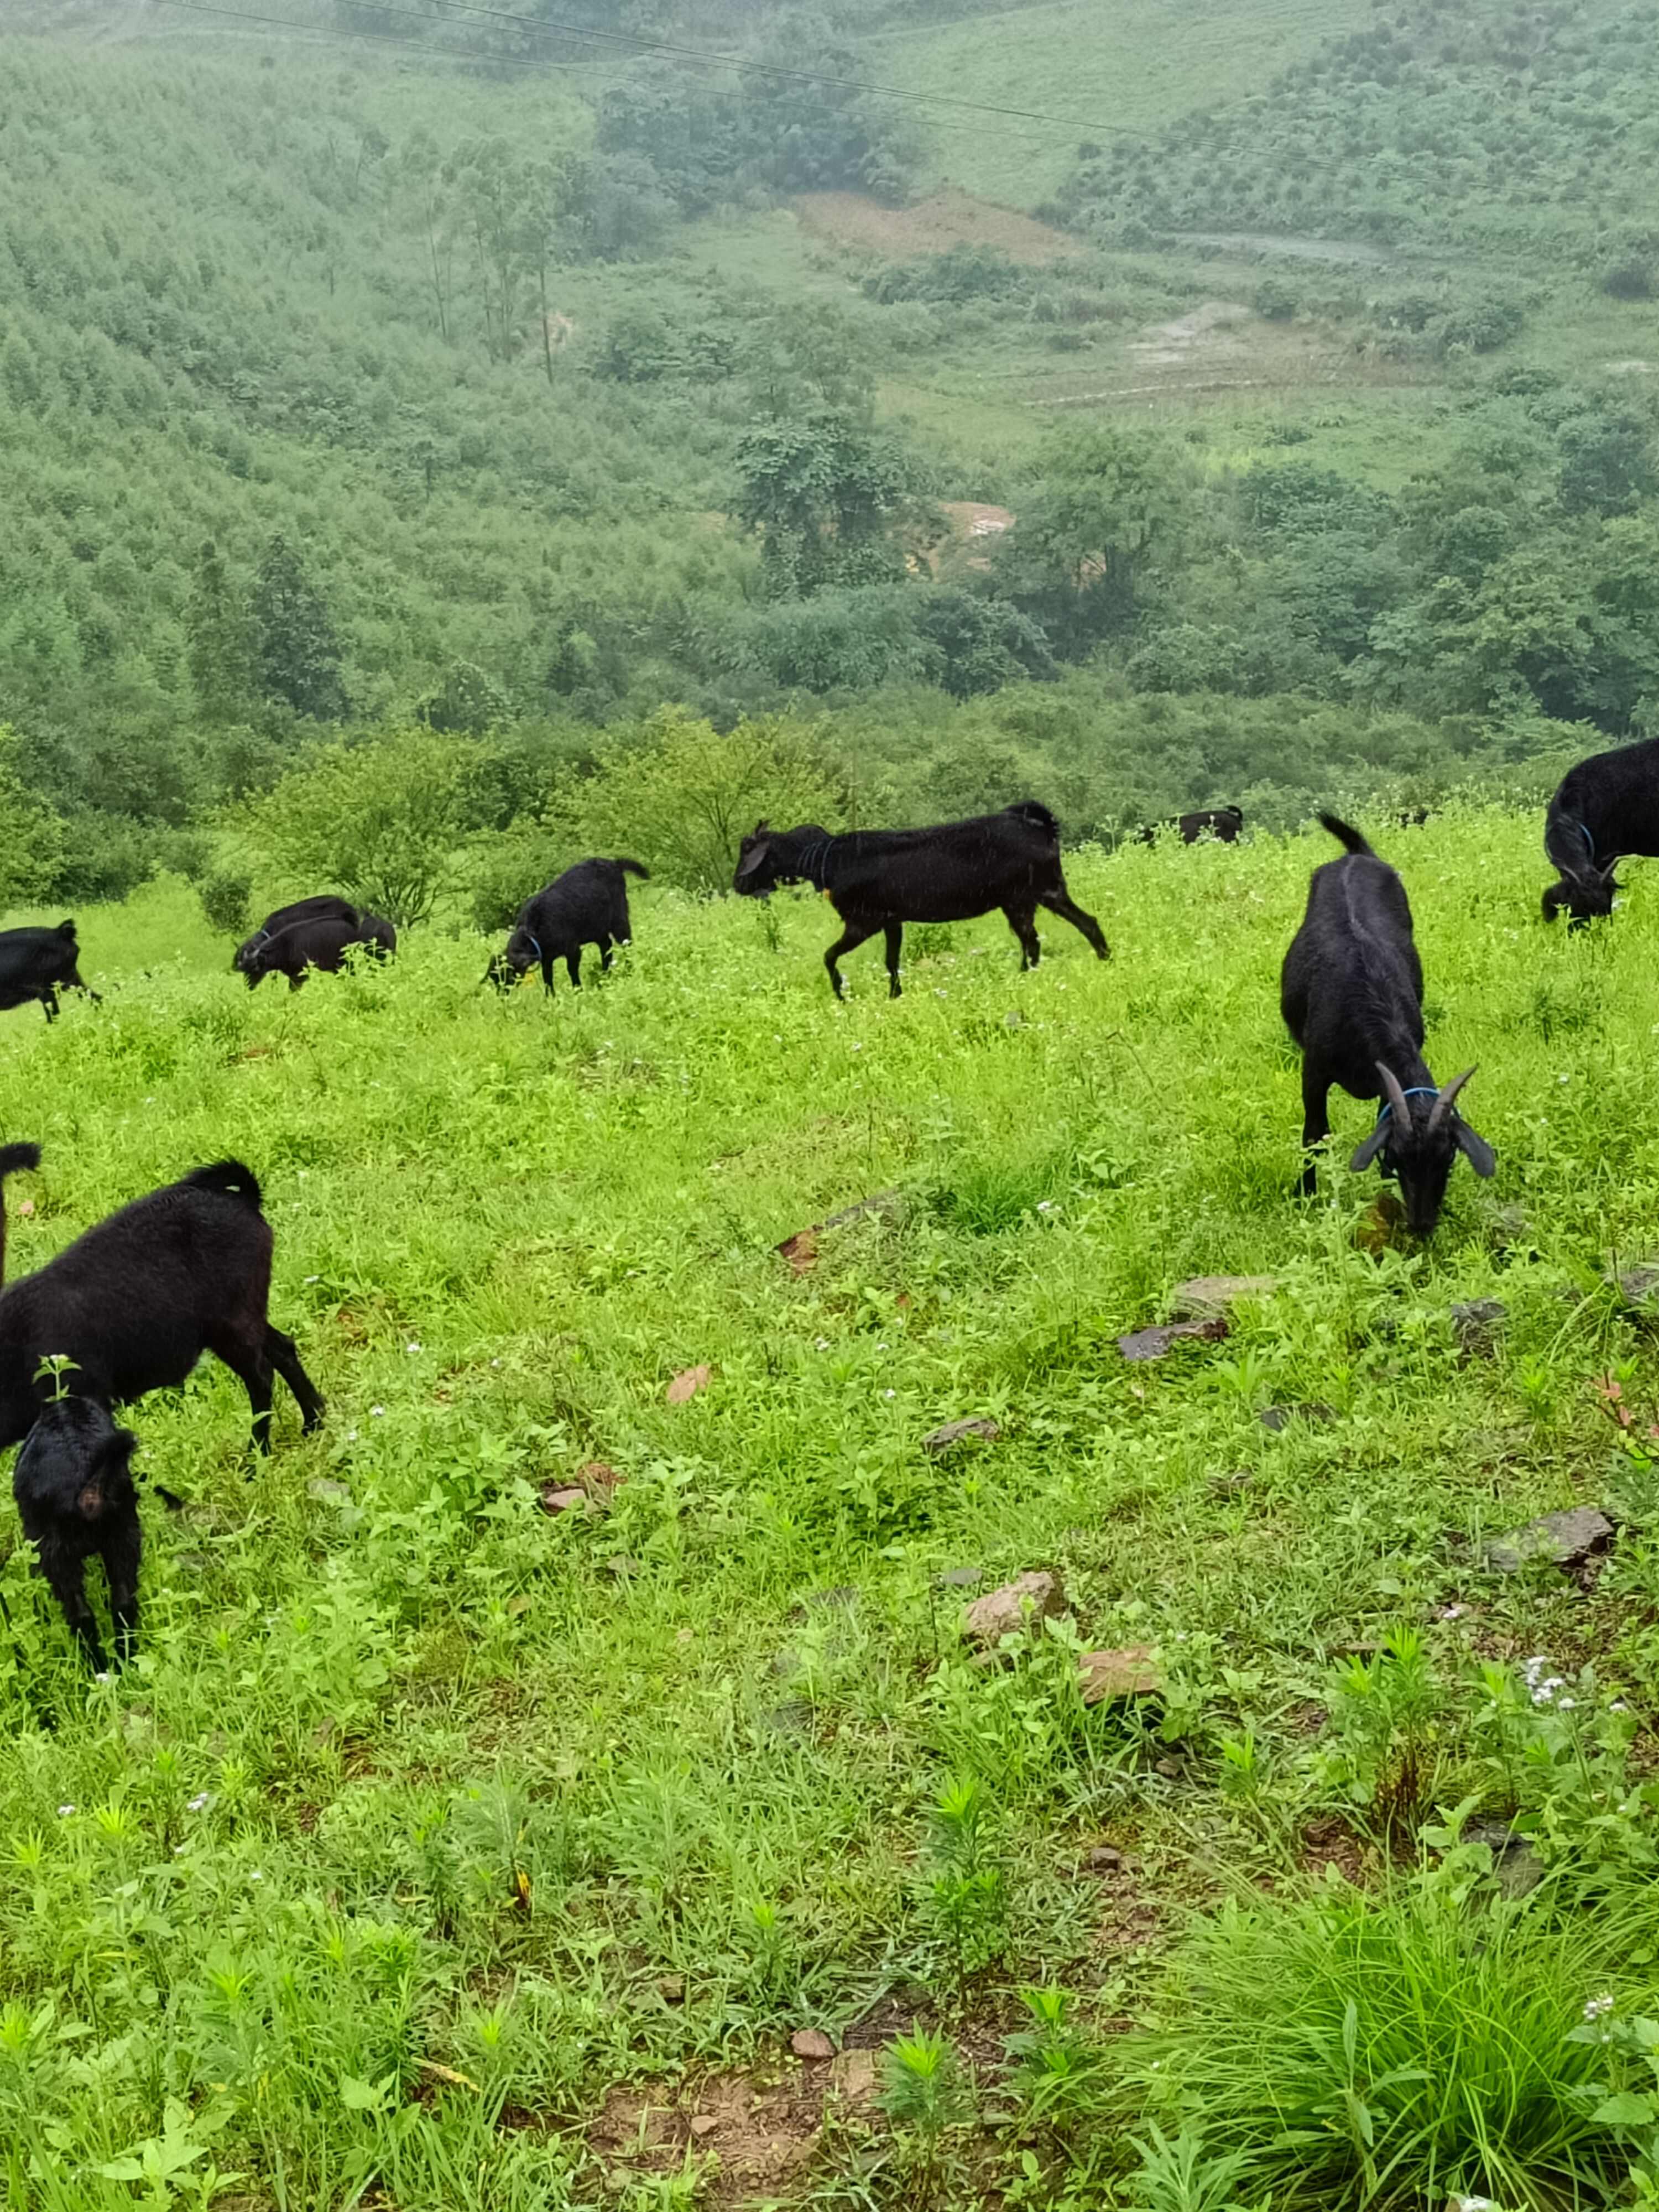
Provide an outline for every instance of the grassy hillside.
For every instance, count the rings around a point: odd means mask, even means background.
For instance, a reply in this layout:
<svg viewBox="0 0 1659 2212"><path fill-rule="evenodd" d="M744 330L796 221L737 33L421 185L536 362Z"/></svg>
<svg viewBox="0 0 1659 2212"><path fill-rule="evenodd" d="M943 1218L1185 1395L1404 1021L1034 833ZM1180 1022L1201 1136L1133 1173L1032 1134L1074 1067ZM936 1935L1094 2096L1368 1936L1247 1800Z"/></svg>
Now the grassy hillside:
<svg viewBox="0 0 1659 2212"><path fill-rule="evenodd" d="M1326 2003L1337 2074L1346 1998L1455 2099L1505 2038L1521 2090L1484 2147L1453 2109L1426 2150L1367 2041L1378 2157L1402 2154L1400 2203L1467 2191L1519 2208L1630 2170L1635 2139L1571 2098L1601 2057L1565 2039L1592 1997L1651 2008L1653 1796L1642 1777L1656 1690L1652 1340L1600 1278L1659 1249L1659 1152L1651 1111L1654 886L1636 869L1625 912L1593 937L1542 929L1535 816L1462 811L1384 837L1417 905L1436 1072L1481 1063L1466 1103L1501 1161L1489 1188L1461 1170L1431 1249L1376 1248L1376 1181L1330 1172L1316 1206L1294 1205L1298 1079L1276 1015L1275 969L1326 839L1079 856L1072 882L1115 947L1103 967L1059 924L1024 980L1000 921L918 935L900 1004L860 953L844 1011L823 982L823 905L637 897L635 949L603 990L481 996L482 939L416 934L391 971L250 996L175 886L85 919L86 963L106 1001L0 1028L0 1132L42 1140L41 1174L12 1182L10 1269L25 1273L106 1210L200 1159L243 1153L263 1176L278 1242L273 1307L331 1401L313 1444L282 1407L277 1455L247 1475L240 1393L217 1369L137 1412L145 1468L189 1501L176 1518L148 1497L144 1650L118 1682L89 1685L15 1540L0 1577L0 1932L7 1962L0 2066L9 2203L114 2212L145 2166L175 2163L144 2202L319 2206L1092 2203L1157 2212L1208 2203L1358 2204L1362 2152L1326 2130L1317 2189L1288 2189L1269 2139L1280 2096L1337 2097L1317 2034L1287 2072L1271 2040L1285 2002ZM1382 2022L1389 1978L1352 1979L1297 1901L1328 1863L1358 1883L1378 1961L1437 1944L1446 2012ZM1626 1523L1601 1579L1486 1570L1482 1542L1534 1513L1582 1500L1617 1506ZM1028 1568L1061 1574L1071 1615L1000 1670L971 1666L957 1625L963 1601ZM1185 1276L1271 1273L1278 1290L1235 1310L1231 1339L1127 1366L1114 1340L1166 1312ZM1470 1816L1520 1822L1551 1877L1523 1907L1489 1905L1491 1846L1456 1843ZM1076 1650L1150 1645L1162 1698L1080 1705ZM1180 1941L1185 1911L1248 1900L1197 1980ZM884 1191L798 1271L772 1248L798 1230ZM1174 2099L1129 2026L1151 2022L1194 2057ZM988 1416L1001 1437L934 1459L921 1439L960 1417ZM1503 1312L1460 1346L1453 1307L1491 1297ZM1200 2180L1186 2197L1158 2161L1154 2121ZM585 1483L602 1505L550 1514L543 1492ZM789 2051L803 2028L843 2047L835 2064ZM1370 1120L1339 1102L1340 1148ZM1427 1838L1444 1872L1408 1879Z"/></svg>

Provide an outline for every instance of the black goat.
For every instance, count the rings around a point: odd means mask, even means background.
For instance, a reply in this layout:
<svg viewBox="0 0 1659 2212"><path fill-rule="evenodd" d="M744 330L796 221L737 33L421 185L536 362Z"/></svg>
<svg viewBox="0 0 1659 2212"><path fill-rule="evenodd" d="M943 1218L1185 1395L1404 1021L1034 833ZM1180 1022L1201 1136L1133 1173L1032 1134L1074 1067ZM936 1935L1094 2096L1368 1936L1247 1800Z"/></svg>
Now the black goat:
<svg viewBox="0 0 1659 2212"><path fill-rule="evenodd" d="M1066 889L1060 864L1058 823L1047 807L1029 800L994 814L919 830L830 834L810 823L778 834L763 821L742 842L733 889L741 895L762 896L781 883L805 880L828 894L845 927L823 957L836 997L844 995L838 960L879 930L884 933L890 997L901 996L899 971L903 923L964 921L1000 908L1022 947L1022 970L1036 966L1041 954L1034 914L1039 905L1072 922L1104 960L1109 950L1097 920L1074 902Z"/></svg>
<svg viewBox="0 0 1659 2212"><path fill-rule="evenodd" d="M351 902L336 895L319 895L298 901L270 913L257 930L240 945L233 957L233 969L246 974L250 959L261 945L296 923L324 920L357 922L360 910Z"/></svg>
<svg viewBox="0 0 1659 2212"><path fill-rule="evenodd" d="M1285 957L1280 985L1283 1017L1303 1054L1304 1146L1310 1150L1329 1134L1328 1089L1335 1082L1355 1097L1382 1101L1376 1126L1352 1158L1353 1172L1381 1157L1382 1174L1398 1178L1412 1233L1426 1237L1437 1224L1455 1155L1462 1150L1478 1175L1490 1177L1496 1164L1492 1149L1458 1115L1455 1101L1474 1071L1471 1068L1441 1091L1424 1060L1423 975L1404 884L1358 831L1328 813L1320 814L1320 823L1347 849L1344 858L1318 866L1311 878L1306 915ZM1300 1180L1304 1196L1316 1187L1311 1158Z"/></svg>
<svg viewBox="0 0 1659 2212"><path fill-rule="evenodd" d="M325 1407L301 1365L294 1340L268 1322L268 1306L273 1238L255 1176L237 1161L196 1169L182 1180L135 1201L88 1231L36 1273L0 1291L0 1451L27 1436L40 1409L34 1379L44 1360L58 1354L70 1364L76 1391L106 1406L181 1383L209 1350L239 1375L252 1404L253 1443L263 1452L270 1449L273 1368L298 1401L307 1432L319 1425ZM39 1147L30 1145L0 1146L0 1285L4 1267L4 1177L39 1164Z"/></svg>
<svg viewBox="0 0 1659 2212"><path fill-rule="evenodd" d="M381 961L396 951L397 933L391 923L368 912L354 912L350 919L321 916L294 922L250 948L241 968L250 989L256 988L268 974L283 974L289 977L290 990L297 990L313 969L330 973L338 973L352 947L360 945L368 956Z"/></svg>
<svg viewBox="0 0 1659 2212"><path fill-rule="evenodd" d="M64 988L85 991L96 1003L99 995L87 986L78 972L78 941L75 921L67 919L55 928L26 927L0 932L0 1011L10 1010L33 1001L40 1003L50 1023L58 1012L58 994Z"/></svg>
<svg viewBox="0 0 1659 2212"><path fill-rule="evenodd" d="M143 1534L130 1462L137 1441L131 1431L116 1426L105 1406L92 1399L73 1395L41 1407L15 1464L13 1488L24 1535L34 1548L39 1566L94 1671L103 1674L107 1663L83 1580L86 1564L95 1556L104 1564L118 1664L130 1658L139 1627L138 1583Z"/></svg>
<svg viewBox="0 0 1659 2212"><path fill-rule="evenodd" d="M1160 825L1176 827L1183 843L1190 846L1206 835L1228 844L1237 842L1243 830L1244 817L1239 807L1230 805L1224 807L1198 810L1181 814L1171 824ZM1138 834L1138 842L1150 845L1157 842L1158 826L1147 826Z"/></svg>
<svg viewBox="0 0 1659 2212"><path fill-rule="evenodd" d="M649 870L636 860L595 858L577 862L523 904L505 951L493 960L485 979L506 988L539 963L545 991L552 993L555 962L564 961L572 988L580 988L580 957L584 945L599 946L602 972L612 967L613 945L632 940L626 878L629 872L648 880Z"/></svg>
<svg viewBox="0 0 1659 2212"><path fill-rule="evenodd" d="M1573 929L1611 912L1619 885L1614 876L1620 858L1659 856L1659 738L1652 738L1592 756L1572 767L1548 803L1544 840L1545 854L1559 873L1542 896L1542 917L1551 922L1565 907Z"/></svg>

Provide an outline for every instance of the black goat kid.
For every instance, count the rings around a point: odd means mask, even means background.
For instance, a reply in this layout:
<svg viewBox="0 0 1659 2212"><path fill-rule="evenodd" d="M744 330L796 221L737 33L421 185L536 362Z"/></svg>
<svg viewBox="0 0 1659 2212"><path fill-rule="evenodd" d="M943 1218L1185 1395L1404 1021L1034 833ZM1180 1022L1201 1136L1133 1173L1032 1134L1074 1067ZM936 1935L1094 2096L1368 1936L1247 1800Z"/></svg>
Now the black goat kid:
<svg viewBox="0 0 1659 2212"><path fill-rule="evenodd" d="M576 863L523 904L505 951L493 959L484 979L507 988L538 964L546 993L552 994L555 963L563 961L573 988L580 988L582 947L592 943L599 949L602 972L611 969L614 945L632 941L626 878L629 873L648 880L649 870L636 860L592 857Z"/></svg>
<svg viewBox="0 0 1659 2212"><path fill-rule="evenodd" d="M1542 894L1542 916L1549 922L1565 908L1572 928L1580 928L1589 920L1611 914L1619 885L1615 878L1618 862L1623 857L1659 857L1659 739L1649 739L1589 757L1570 769L1549 803L1545 830L1545 853L1559 876Z"/></svg>
<svg viewBox="0 0 1659 2212"><path fill-rule="evenodd" d="M268 1322L268 1297L274 1240L256 1177L240 1163L228 1161L204 1168L131 1204L88 1231L34 1273L0 1291L0 1452L26 1437L40 1411L35 1378L43 1361L57 1354L69 1361L76 1391L106 1406L182 1383L206 1350L216 1354L242 1381L252 1405L253 1443L269 1451L273 1370L282 1376L298 1401L307 1432L319 1425L325 1407L302 1367L293 1340ZM4 1282L4 1176L40 1163L37 1146L0 1146L0 1284Z"/></svg>
<svg viewBox="0 0 1659 2212"><path fill-rule="evenodd" d="M1411 1232L1426 1237L1437 1225L1454 1159L1460 1150L1482 1177L1495 1171L1493 1151L1458 1115L1455 1101L1474 1069L1438 1089L1424 1058L1423 977L1407 894L1397 872L1377 856L1362 834L1328 813L1319 821L1346 849L1344 858L1321 865L1312 874L1305 918L1287 952L1280 984L1285 1021L1303 1053L1304 1145L1310 1152L1329 1134L1328 1091L1334 1082L1356 1097L1382 1101L1376 1127L1352 1158L1353 1172L1380 1158L1382 1173L1398 1180ZM1304 1196L1316 1188L1311 1158L1300 1181Z"/></svg>
<svg viewBox="0 0 1659 2212"><path fill-rule="evenodd" d="M890 998L901 996L899 975L903 924L971 920L1000 908L1022 945L1022 970L1036 967L1041 955L1034 915L1039 905L1066 920L1082 933L1102 960L1110 954L1097 921L1070 898L1060 865L1058 823L1047 807L1030 800L988 816L911 830L854 832L834 836L813 823L774 833L764 820L742 842L733 888L739 894L760 896L781 883L805 880L827 893L845 927L823 957L836 997L844 995L838 960L880 930L884 935Z"/></svg>
<svg viewBox="0 0 1659 2212"><path fill-rule="evenodd" d="M105 1673L107 1662L83 1579L88 1561L95 1557L103 1561L118 1663L130 1658L139 1626L138 1581L143 1538L130 1460L137 1441L131 1431L116 1426L106 1407L89 1398L73 1396L44 1405L17 1457L12 1486L25 1537L35 1549L39 1567L95 1672Z"/></svg>

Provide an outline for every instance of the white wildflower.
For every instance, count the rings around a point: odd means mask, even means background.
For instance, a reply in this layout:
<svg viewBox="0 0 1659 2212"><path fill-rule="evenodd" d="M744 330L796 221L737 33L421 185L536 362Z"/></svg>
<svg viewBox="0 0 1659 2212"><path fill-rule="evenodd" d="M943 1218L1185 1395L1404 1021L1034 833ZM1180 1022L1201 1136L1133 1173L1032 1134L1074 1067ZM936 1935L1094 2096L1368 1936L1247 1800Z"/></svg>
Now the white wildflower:
<svg viewBox="0 0 1659 2212"><path fill-rule="evenodd" d="M212 1793L204 1790L189 1801L187 1809L192 1813L198 1813L207 1808L213 1802Z"/></svg>
<svg viewBox="0 0 1659 2212"><path fill-rule="evenodd" d="M384 1416L385 1409L382 1405L374 1405L369 1409L371 1418L380 1418Z"/></svg>
<svg viewBox="0 0 1659 2212"><path fill-rule="evenodd" d="M894 1389L889 1388L884 1390L883 1394L884 1399L890 1401L896 1398L896 1393Z"/></svg>
<svg viewBox="0 0 1659 2212"><path fill-rule="evenodd" d="M73 1802L65 1802L58 1807L58 1815L60 1819L69 1817L74 1814L77 1808Z"/></svg>
<svg viewBox="0 0 1659 2212"><path fill-rule="evenodd" d="M1612 2010L1614 2001L1612 1994L1605 1994L1590 1999L1584 2004L1583 2017L1588 2022L1593 2021Z"/></svg>
<svg viewBox="0 0 1659 2212"><path fill-rule="evenodd" d="M420 1353L422 1349L421 1343L416 1340L410 1340L405 1346L406 1354L412 1355Z"/></svg>

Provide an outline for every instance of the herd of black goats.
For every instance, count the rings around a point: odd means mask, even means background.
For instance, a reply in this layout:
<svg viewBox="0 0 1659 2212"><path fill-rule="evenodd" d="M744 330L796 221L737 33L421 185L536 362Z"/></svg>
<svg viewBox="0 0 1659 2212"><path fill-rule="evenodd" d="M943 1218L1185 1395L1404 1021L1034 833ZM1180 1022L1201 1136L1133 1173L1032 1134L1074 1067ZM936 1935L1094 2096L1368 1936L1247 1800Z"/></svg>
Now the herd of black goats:
<svg viewBox="0 0 1659 2212"><path fill-rule="evenodd" d="M106 1655L83 1584L86 1562L100 1556L106 1570L118 1660L130 1656L137 1631L141 1532L131 1459L137 1439L112 1421L111 1407L181 1382L210 1351L243 1381L252 1410L252 1447L269 1452L274 1376L281 1375L313 1431L325 1411L290 1339L267 1317L274 1240L254 1174L234 1160L202 1168L119 1210L26 1279L4 1288L5 1177L40 1165L37 1145L0 1145L0 1451L21 1443L13 1483L25 1538L94 1670L105 1670ZM1315 1188L1311 1151L1328 1135L1329 1086L1380 1104L1376 1123L1350 1163L1396 1179L1412 1233L1431 1233L1459 1152L1480 1176L1494 1173L1494 1152L1457 1111L1471 1070L1440 1087L1424 1058L1423 977L1404 884L1358 831L1329 813L1320 816L1345 853L1314 870L1305 915L1283 963L1281 1010L1303 1055L1304 1194ZM904 924L971 920L1000 908L1021 945L1023 969L1038 963L1037 908L1072 922L1103 960L1109 951L1097 921L1069 896L1054 815L1030 800L988 816L921 830L834 834L811 823L776 833L763 821L742 842L733 890L749 896L805 881L828 896L843 926L824 961L838 998L841 956L883 933L891 997L897 997ZM1574 927L1612 912L1620 858L1659 855L1659 738L1589 757L1567 774L1547 808L1544 849L1559 876L1542 897L1546 921L1565 910ZM626 876L647 874L637 860L586 859L528 901L485 980L507 985L538 966L550 993L556 960L578 986L582 947L597 944L604 967L630 935ZM268 974L339 969L353 946L382 959L396 948L392 926L338 898L321 896L278 910L236 951L234 964L252 988ZM73 922L0 933L0 1010L38 1000L53 1019L61 988L82 988ZM1237 841L1243 817L1231 807L1181 817L1180 836Z"/></svg>

